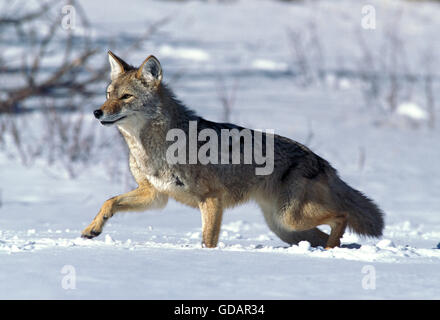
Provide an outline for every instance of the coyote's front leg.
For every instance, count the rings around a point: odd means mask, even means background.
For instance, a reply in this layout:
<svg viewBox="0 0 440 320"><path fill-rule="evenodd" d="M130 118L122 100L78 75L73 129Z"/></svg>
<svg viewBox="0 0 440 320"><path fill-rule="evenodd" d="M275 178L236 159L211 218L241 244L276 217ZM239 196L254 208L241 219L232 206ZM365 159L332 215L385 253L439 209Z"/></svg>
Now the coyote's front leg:
<svg viewBox="0 0 440 320"><path fill-rule="evenodd" d="M97 215L91 223L82 233L82 237L90 239L99 235L102 231L105 222L116 213L120 211L140 211L155 208L161 208L165 206L167 202L168 196L160 193L149 184L140 186L136 189L127 193L108 199L103 205Z"/></svg>
<svg viewBox="0 0 440 320"><path fill-rule="evenodd" d="M209 198L198 204L201 211L202 219L202 245L206 247L211 248L216 247L219 237L221 223L222 219L223 209L221 205L220 200L215 198Z"/></svg>

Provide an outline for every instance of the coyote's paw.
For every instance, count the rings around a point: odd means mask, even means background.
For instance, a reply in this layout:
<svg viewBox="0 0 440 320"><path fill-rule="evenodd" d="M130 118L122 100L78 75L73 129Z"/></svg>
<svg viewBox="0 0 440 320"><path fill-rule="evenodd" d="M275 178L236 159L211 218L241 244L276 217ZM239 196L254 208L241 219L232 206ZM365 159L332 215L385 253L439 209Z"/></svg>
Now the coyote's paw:
<svg viewBox="0 0 440 320"><path fill-rule="evenodd" d="M97 226L96 226L94 222L93 222L85 229L84 229L81 235L82 239L83 238L91 239L100 235L103 229Z"/></svg>

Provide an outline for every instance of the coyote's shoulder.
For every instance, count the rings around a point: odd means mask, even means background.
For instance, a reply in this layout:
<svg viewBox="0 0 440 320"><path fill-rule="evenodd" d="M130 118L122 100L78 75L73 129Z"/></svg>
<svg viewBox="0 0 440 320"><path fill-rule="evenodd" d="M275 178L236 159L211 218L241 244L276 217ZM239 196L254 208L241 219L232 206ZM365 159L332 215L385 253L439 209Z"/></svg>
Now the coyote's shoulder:
<svg viewBox="0 0 440 320"><path fill-rule="evenodd" d="M195 114L174 97L171 91L162 81L162 69L158 60L152 56L148 57L139 68L134 68L113 54L109 53L112 81L108 88L106 101L101 108L93 112L103 125L116 124L130 149L130 169L140 187L130 192L107 200L90 226L84 230L83 237L94 237L101 232L105 221L118 211L135 210L163 207L169 197L191 206L199 208L202 214L202 243L210 248L217 244L223 212L226 208L254 199L262 210L269 228L283 240L291 244L307 239L313 246L337 247L347 226L362 235L377 237L381 235L384 223L382 211L368 198L342 181L329 163L298 142L275 134L248 129L234 124L209 121ZM330 236L315 227L327 223L331 228Z"/></svg>

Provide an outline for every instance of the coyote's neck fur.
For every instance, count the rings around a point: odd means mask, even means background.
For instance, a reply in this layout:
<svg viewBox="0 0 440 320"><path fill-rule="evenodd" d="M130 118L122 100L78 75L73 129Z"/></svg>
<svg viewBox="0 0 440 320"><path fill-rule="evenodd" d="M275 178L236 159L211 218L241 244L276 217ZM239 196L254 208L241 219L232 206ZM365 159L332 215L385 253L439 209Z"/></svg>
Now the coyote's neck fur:
<svg viewBox="0 0 440 320"><path fill-rule="evenodd" d="M160 84L159 93L160 98L157 103L155 115L153 118L144 116L142 113L128 119L117 126L120 132L124 138L130 150L130 165L132 172L140 172L136 176L137 181L142 180L143 174L148 180L161 189L168 188L170 178L172 171L169 164L166 160L166 151L169 145L166 139L167 132L171 129L180 129L186 132L188 128L189 121L196 121L201 118L196 116L194 112L185 107L182 103L175 98L171 90L164 84Z"/></svg>

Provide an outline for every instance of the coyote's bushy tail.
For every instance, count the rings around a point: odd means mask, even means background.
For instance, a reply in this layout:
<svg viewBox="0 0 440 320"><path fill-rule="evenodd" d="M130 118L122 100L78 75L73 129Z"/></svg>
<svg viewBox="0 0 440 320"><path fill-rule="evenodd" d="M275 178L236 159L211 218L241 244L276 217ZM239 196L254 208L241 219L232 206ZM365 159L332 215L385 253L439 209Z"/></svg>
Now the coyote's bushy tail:
<svg viewBox="0 0 440 320"><path fill-rule="evenodd" d="M362 235L372 237L381 237L384 226L384 214L378 206L370 199L357 190L354 189L348 185L336 175L333 175L330 180L330 186L333 196L335 196L341 211L348 213L348 227L356 233Z"/></svg>

